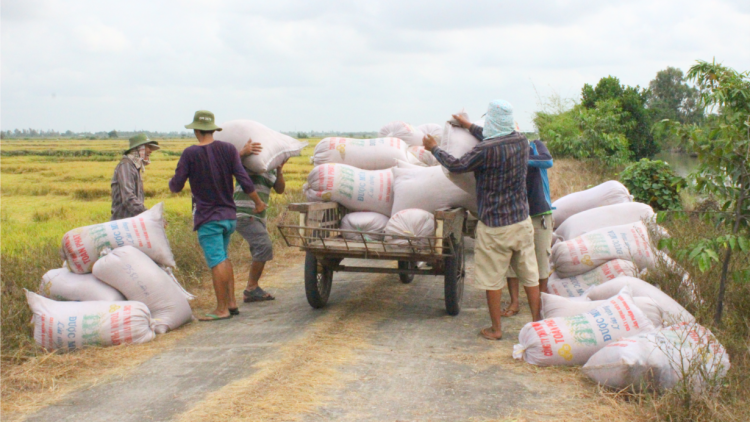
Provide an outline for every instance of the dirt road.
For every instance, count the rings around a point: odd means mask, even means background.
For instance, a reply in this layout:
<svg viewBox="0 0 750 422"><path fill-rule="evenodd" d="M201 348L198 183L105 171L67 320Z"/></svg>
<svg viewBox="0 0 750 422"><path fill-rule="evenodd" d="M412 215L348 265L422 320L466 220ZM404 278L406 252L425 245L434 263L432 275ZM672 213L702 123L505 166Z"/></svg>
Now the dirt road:
<svg viewBox="0 0 750 422"><path fill-rule="evenodd" d="M316 311L307 304L302 283L302 261L276 274L268 274L267 281L277 301L241 306L241 315L227 321L204 323L200 331L180 341L179 345L142 364L126 376L71 395L29 417L31 421L299 420L308 421L340 420L351 421L559 420L575 416L589 420L603 404L592 388L575 370L535 367L511 359L511 350L521 326L530 319L527 307L517 316L504 320L505 339L494 343L478 337L478 330L489 322L483 293L472 285L473 261L470 242L467 256L468 276L461 315L452 318L445 313L441 277L417 276L412 284L402 285L395 275L336 273L328 308Z"/></svg>

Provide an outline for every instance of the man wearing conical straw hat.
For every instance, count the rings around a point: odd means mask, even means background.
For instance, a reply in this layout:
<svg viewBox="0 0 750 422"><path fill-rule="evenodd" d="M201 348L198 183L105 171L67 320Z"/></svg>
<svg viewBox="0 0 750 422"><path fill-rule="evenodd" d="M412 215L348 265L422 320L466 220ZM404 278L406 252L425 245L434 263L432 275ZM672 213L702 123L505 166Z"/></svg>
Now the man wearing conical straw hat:
<svg viewBox="0 0 750 422"><path fill-rule="evenodd" d="M133 217L147 210L144 204L144 192L142 176L146 165L150 164L150 154L159 149L158 142L150 140L146 134L141 133L129 138L129 146L121 160L116 167L111 182L111 194L112 198L111 215L111 220L116 220Z"/></svg>

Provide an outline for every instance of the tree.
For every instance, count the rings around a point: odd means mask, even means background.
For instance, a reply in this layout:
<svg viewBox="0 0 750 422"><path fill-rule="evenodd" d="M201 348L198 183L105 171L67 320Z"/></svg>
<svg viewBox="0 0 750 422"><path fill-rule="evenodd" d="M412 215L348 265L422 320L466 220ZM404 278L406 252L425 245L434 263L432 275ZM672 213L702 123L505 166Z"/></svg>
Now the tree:
<svg viewBox="0 0 750 422"><path fill-rule="evenodd" d="M684 78L682 70L668 66L665 70L657 72L655 79L650 82L649 87L648 105L654 121L659 121L667 119L686 124L699 123L703 117L703 111L699 105L700 96L697 89L686 84Z"/></svg>
<svg viewBox="0 0 750 422"><path fill-rule="evenodd" d="M645 107L649 91L641 89L639 86L633 87L622 85L617 77L609 76L600 80L595 88L586 83L582 90L582 106L588 109L596 108L598 103L609 100L616 101L621 109L620 122L626 129L625 136L629 143L629 148L636 160L643 158L650 158L659 151L659 147L654 141L650 128L651 120L648 111Z"/></svg>
<svg viewBox="0 0 750 422"><path fill-rule="evenodd" d="M721 320L730 260L733 252L750 252L750 72L739 73L735 70L713 62L698 61L688 72L688 78L696 81L700 94L700 106L705 110L718 112L703 125L684 125L679 122L669 122L683 144L698 154L700 165L697 171L689 176L695 181L698 192L714 195L722 201L721 211L715 217L717 224L725 226L730 234L718 238L701 240L678 253L696 262L702 272L721 262L722 268L715 317L717 325ZM750 280L750 267L734 271L734 280ZM662 245L672 248L673 242L667 239ZM718 256L723 253L723 259Z"/></svg>
<svg viewBox="0 0 750 422"><path fill-rule="evenodd" d="M108 133L108 137L111 139L117 138L118 136L118 134L116 130L113 130Z"/></svg>

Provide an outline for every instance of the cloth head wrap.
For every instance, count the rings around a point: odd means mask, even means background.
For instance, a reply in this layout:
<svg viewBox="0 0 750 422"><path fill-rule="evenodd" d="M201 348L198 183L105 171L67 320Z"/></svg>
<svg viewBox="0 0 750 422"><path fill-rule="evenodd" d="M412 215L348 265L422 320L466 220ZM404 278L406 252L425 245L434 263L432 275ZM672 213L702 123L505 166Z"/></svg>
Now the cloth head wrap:
<svg viewBox="0 0 750 422"><path fill-rule="evenodd" d="M512 105L508 102L504 100L495 100L489 104L485 119L485 123L483 129L483 135L485 139L494 138L507 135L513 132L515 128Z"/></svg>
<svg viewBox="0 0 750 422"><path fill-rule="evenodd" d="M137 169L141 172L145 172L145 165L150 164L150 160L146 158L146 145L141 145L141 146L134 148L126 153L126 155L135 165Z"/></svg>

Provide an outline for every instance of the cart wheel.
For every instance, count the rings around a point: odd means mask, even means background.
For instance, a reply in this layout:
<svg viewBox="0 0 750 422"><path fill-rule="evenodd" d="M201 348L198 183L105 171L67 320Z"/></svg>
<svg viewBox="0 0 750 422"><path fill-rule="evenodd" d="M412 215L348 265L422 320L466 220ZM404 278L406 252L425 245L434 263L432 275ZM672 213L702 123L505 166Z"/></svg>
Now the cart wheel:
<svg viewBox="0 0 750 422"><path fill-rule="evenodd" d="M328 300L331 291L333 271L328 267L319 264L319 262L312 253L307 252L305 262L305 290L308 302L313 308L321 308L325 306Z"/></svg>
<svg viewBox="0 0 750 422"><path fill-rule="evenodd" d="M398 261L398 269L402 270L403 269L412 269L416 268L416 263L409 261ZM399 277L401 282L405 284L408 284L412 282L414 278L414 274L409 274L399 273Z"/></svg>
<svg viewBox="0 0 750 422"><path fill-rule="evenodd" d="M464 288L465 260L463 238L459 243L454 240L455 250L455 256L444 258L445 275L444 284L446 309L449 315L455 316L460 313L462 299Z"/></svg>

